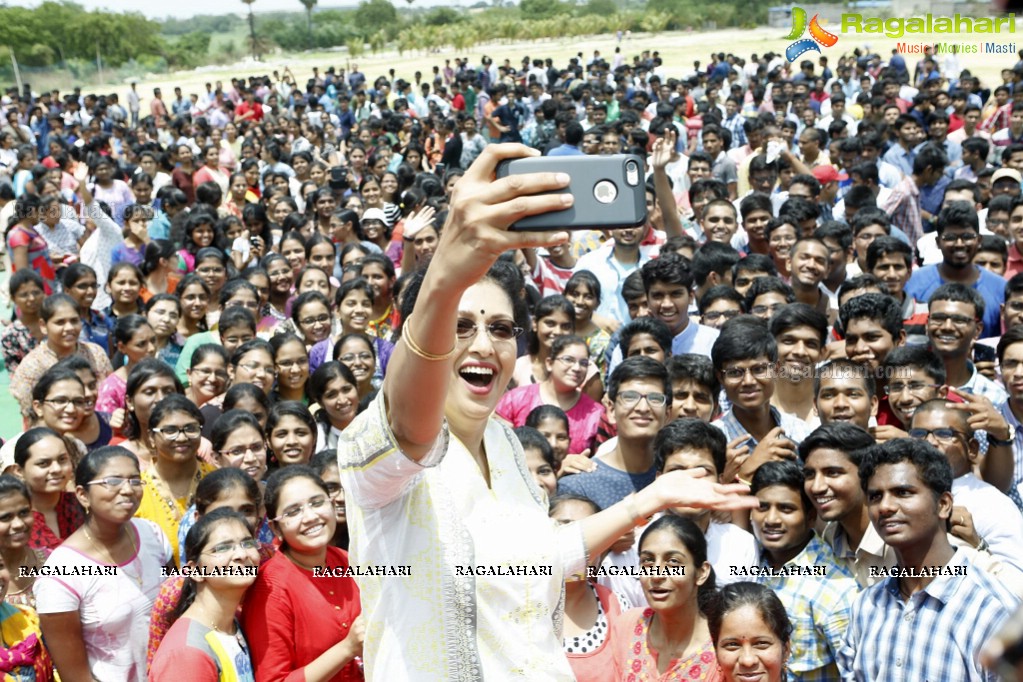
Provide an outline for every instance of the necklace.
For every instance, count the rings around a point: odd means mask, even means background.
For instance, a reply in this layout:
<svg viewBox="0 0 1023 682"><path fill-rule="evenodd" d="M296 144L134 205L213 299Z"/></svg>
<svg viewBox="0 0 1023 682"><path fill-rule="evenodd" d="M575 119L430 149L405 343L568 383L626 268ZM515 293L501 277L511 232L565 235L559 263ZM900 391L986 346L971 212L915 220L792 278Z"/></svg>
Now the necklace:
<svg viewBox="0 0 1023 682"><path fill-rule="evenodd" d="M168 483L158 474L155 465L151 467L142 478L150 480L158 496L175 522L180 522L184 514L184 510L192 504L198 484L202 477L201 467L196 464L196 472L190 483L184 507L179 507Z"/></svg>
<svg viewBox="0 0 1023 682"><path fill-rule="evenodd" d="M85 535L89 542L96 550L105 552L109 560L108 564L119 567L122 573L130 578L140 587L142 586L142 578L141 571L136 575L132 575L123 569L113 557L111 552L105 548L101 549L89 532L84 524L82 528ZM130 531L126 534L132 547L132 559L129 563L134 563L137 559L138 550L132 537Z"/></svg>

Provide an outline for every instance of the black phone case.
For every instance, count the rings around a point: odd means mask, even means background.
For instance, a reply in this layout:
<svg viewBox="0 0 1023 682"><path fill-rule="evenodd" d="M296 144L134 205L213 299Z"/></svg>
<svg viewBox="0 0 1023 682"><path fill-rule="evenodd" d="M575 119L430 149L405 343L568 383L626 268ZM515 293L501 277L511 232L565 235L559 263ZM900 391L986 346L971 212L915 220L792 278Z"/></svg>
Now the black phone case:
<svg viewBox="0 0 1023 682"><path fill-rule="evenodd" d="M509 228L514 231L543 231L628 228L642 226L647 220L644 166L643 159L635 155L623 155L593 156L529 157L500 162L495 175L500 179L510 175L543 172L564 172L570 175L570 186L556 193L570 192L575 198L573 206L567 209L528 217L518 221ZM617 189L617 197L610 203L601 203L594 195L596 185L603 180L611 181ZM630 160L639 165L638 183L633 187L626 181L626 165Z"/></svg>

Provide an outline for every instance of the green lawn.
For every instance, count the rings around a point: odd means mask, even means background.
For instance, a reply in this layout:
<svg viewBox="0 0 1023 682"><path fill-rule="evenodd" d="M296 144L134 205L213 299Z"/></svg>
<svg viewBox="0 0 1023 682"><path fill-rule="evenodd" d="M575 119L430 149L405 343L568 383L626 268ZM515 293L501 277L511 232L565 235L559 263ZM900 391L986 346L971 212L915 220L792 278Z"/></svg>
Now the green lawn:
<svg viewBox="0 0 1023 682"><path fill-rule="evenodd" d="M0 438L6 440L22 431L22 421L19 406L9 390L10 377L0 364ZM5 271L0 273L0 287L6 289L9 274ZM6 319L10 319L11 309L0 306L0 314Z"/></svg>

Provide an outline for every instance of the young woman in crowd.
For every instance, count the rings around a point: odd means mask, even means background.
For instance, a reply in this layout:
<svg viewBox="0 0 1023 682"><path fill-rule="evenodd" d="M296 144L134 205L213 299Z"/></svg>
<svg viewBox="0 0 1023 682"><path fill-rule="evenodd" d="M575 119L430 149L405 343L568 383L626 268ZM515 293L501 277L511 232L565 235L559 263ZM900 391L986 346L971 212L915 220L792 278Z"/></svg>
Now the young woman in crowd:
<svg viewBox="0 0 1023 682"><path fill-rule="evenodd" d="M143 274L143 285L139 295L145 303L153 296L157 294L174 294L181 278L174 267L176 253L172 242L164 239L154 239L147 244L143 260L140 269Z"/></svg>
<svg viewBox="0 0 1023 682"><path fill-rule="evenodd" d="M587 373L587 393L597 401L603 392L603 384L599 378L605 374L605 355L611 336L593 321L593 314L601 300L601 289L599 281L590 271L582 270L572 275L565 286L564 295L573 304L575 312L576 334L584 339L589 349L593 365ZM595 376L597 381L591 386Z"/></svg>
<svg viewBox="0 0 1023 682"><path fill-rule="evenodd" d="M16 200L14 215L4 234L8 254L14 273L27 269L33 271L41 277L44 282L44 291L48 296L57 289L55 268L49 256L49 247L45 240L34 228L39 222L38 217L40 202L39 196L26 192Z"/></svg>
<svg viewBox="0 0 1023 682"><path fill-rule="evenodd" d="M377 375L378 368L374 342L365 333L351 333L343 335L333 349L333 358L349 368L356 379L360 401L377 389L381 383Z"/></svg>
<svg viewBox="0 0 1023 682"><path fill-rule="evenodd" d="M178 143L173 146L177 164L171 175L172 184L184 193L190 206L196 201L195 193L196 183L193 178L196 171L195 159L190 145L186 143Z"/></svg>
<svg viewBox="0 0 1023 682"><path fill-rule="evenodd" d="M30 408L27 417L28 427L45 426L55 431L62 436L70 436L81 426L87 402L83 382L77 374L69 369L54 367L44 373L32 388ZM1 452L5 453L3 466L7 467L13 464L13 451L21 434L6 441ZM79 452L75 455L80 455L84 450L84 445L77 441L73 441Z"/></svg>
<svg viewBox="0 0 1023 682"><path fill-rule="evenodd" d="M329 338L333 325L333 317L329 301L325 295L319 291L306 291L299 294L292 306L291 319L299 335L305 343L307 350L311 350L315 345ZM316 268L309 268L312 272L327 279L323 272Z"/></svg>
<svg viewBox="0 0 1023 682"><path fill-rule="evenodd" d="M168 396L174 394L183 394L184 389L171 368L165 363L156 359L148 358L140 361L129 373L126 382L124 439L120 444L136 456L142 471L146 471L152 464L155 459L155 453L150 444L149 432L151 412L154 406Z"/></svg>
<svg viewBox="0 0 1023 682"><path fill-rule="evenodd" d="M270 281L269 302L269 315L280 322L287 321L294 281L294 273L288 261L281 255L275 253L263 258L262 267L266 269Z"/></svg>
<svg viewBox="0 0 1023 682"><path fill-rule="evenodd" d="M94 200L106 203L110 208L111 215L118 224L122 224L124 208L135 203L135 197L127 183L120 176L121 174L114 161L108 156L96 155L90 165L90 169L93 179L91 190Z"/></svg>
<svg viewBox="0 0 1023 682"><path fill-rule="evenodd" d="M267 522L262 513L262 494L256 481L237 469L231 467L216 470L202 480L196 491L195 504L188 510L179 530L179 543L183 561L187 556L187 535L195 524L208 514L221 509L240 514L250 528L259 528L259 534L257 550L260 564L269 559L275 551L271 542L273 538ZM185 583L184 576L172 576L161 585L149 622L149 640L147 654L147 663L152 666L152 660L168 630L174 621Z"/></svg>
<svg viewBox="0 0 1023 682"><path fill-rule="evenodd" d="M38 578L33 589L45 641L61 643L50 652L62 680L143 680L146 676L146 651L148 618L162 579L161 568L173 565L173 552L167 538L158 526L144 519L133 518L142 498L142 481L136 457L123 448L112 446L92 451L78 465L75 476L76 496L87 512L86 522L51 554L46 563L46 567L61 567L70 572L74 566L117 567L111 575L101 575L98 570L89 575L48 575Z"/></svg>
<svg viewBox="0 0 1023 682"><path fill-rule="evenodd" d="M255 581L259 562L258 543L252 536L252 530L244 516L232 510L220 509L203 516L189 532L184 544L186 565L196 572L186 579L175 614L176 618L161 643L152 661L150 680L183 675L197 682L218 682L225 679L242 679L251 672L249 648L236 617L236 612L248 589ZM225 575L215 575L214 570L223 567L235 569ZM209 575L199 574L204 568Z"/></svg>
<svg viewBox="0 0 1023 682"><path fill-rule="evenodd" d="M141 359L156 357L156 334L146 318L136 314L122 317L117 320L113 333L117 353L114 357L118 365L117 369L104 379L100 385L95 407L100 412L111 413L124 408L127 376Z"/></svg>
<svg viewBox="0 0 1023 682"><path fill-rule="evenodd" d="M148 441L154 456L153 465L142 474L144 495L135 516L152 521L162 529L170 541L176 558L178 548L178 528L187 508L194 502L195 491L202 478L212 471L213 467L199 460L198 456L203 420L199 409L183 396L174 393L155 404L150 415Z"/></svg>
<svg viewBox="0 0 1023 682"><path fill-rule="evenodd" d="M497 413L517 426L522 426L530 412L540 404L555 404L565 412L568 418L571 442L569 446L571 451L580 453L593 448L593 441L605 410L603 406L582 392L590 362L588 348L583 338L573 335L558 336L552 343L550 354L545 363L546 379L538 383L522 385L505 393L497 407Z"/></svg>
<svg viewBox="0 0 1023 682"><path fill-rule="evenodd" d="M32 388L45 371L62 359L74 355L79 355L90 363L100 380L104 379L112 370L106 351L95 344L79 341L82 321L77 301L65 294L57 294L46 299L41 309L41 316L45 324L47 334L45 342L31 351L21 362L11 379L11 392L20 403L23 415L28 413Z"/></svg>
<svg viewBox="0 0 1023 682"><path fill-rule="evenodd" d="M575 308L563 295L546 296L534 307L532 319L532 327L528 340L528 354L517 359L512 379L516 387L539 383L547 378L547 363L554 340L559 336L575 334Z"/></svg>
<svg viewBox="0 0 1023 682"><path fill-rule="evenodd" d="M55 679L52 659L44 643L38 616L35 611L22 605L18 605L7 599L17 568L6 563L0 550L0 643L0 669L8 679L19 680L32 680L36 682L51 682Z"/></svg>
<svg viewBox="0 0 1023 682"><path fill-rule="evenodd" d="M307 464L312 456L316 442L318 429L314 417L305 405L297 401L282 401L274 404L271 408L267 422L265 433L270 452L276 465L284 467L299 464Z"/></svg>
<svg viewBox="0 0 1023 682"><path fill-rule="evenodd" d="M316 453L310 461L309 466L321 479L333 504L337 526L331 544L335 547L347 551L350 539L348 532L344 491L340 483L340 476L337 459L336 451L330 450L324 450Z"/></svg>
<svg viewBox="0 0 1023 682"><path fill-rule="evenodd" d="M581 576L572 576L565 584L565 616L564 649L577 679L595 682L617 682L612 654L611 634L614 624L628 607L620 597L607 588ZM600 512L599 506L588 498L566 494L555 497L551 500L550 517L560 524L576 522Z"/></svg>
<svg viewBox="0 0 1023 682"><path fill-rule="evenodd" d="M237 468L256 482L264 482L268 469L266 439L261 423L254 414L238 409L232 409L220 417L211 435L212 446L218 465L225 468Z"/></svg>
<svg viewBox="0 0 1023 682"><path fill-rule="evenodd" d="M199 210L190 214L186 222L183 248L177 251L178 259L176 267L177 272L183 275L194 272L196 265L195 258L200 249L214 246L216 237L215 226L216 218L212 215Z"/></svg>
<svg viewBox="0 0 1023 682"><path fill-rule="evenodd" d="M195 273L184 277L177 286L173 294L181 301L182 314L178 322L178 333L187 340L192 335L208 330L207 315L211 298L211 290L204 280Z"/></svg>
<svg viewBox="0 0 1023 682"><path fill-rule="evenodd" d="M97 295L98 285L96 274L92 268L82 263L75 263L66 267L61 276L61 280L64 292L75 300L81 313L82 319L82 330L79 337L82 342L90 342L109 352L110 346L110 327L106 318L100 313L91 307Z"/></svg>
<svg viewBox="0 0 1023 682"><path fill-rule="evenodd" d="M753 582L739 582L725 586L708 600L707 611L708 626L716 650L717 660L724 682L740 682L744 680L761 680L765 682L782 682L787 679L786 662L790 653L793 627L779 598L770 587Z"/></svg>
<svg viewBox="0 0 1023 682"><path fill-rule="evenodd" d="M189 380L186 394L190 401L199 408L223 393L227 385L228 375L227 367L229 360L227 353L223 346L219 344L210 343L199 346L192 355L187 374Z"/></svg>
<svg viewBox="0 0 1023 682"><path fill-rule="evenodd" d="M364 626L360 616L359 591L354 579L347 577L313 577L313 568L344 569L349 565L347 552L330 545L336 528L336 516L329 492L320 478L307 466L289 466L272 474L266 486L265 507L275 535L281 544L279 552L263 566L255 583L246 595L242 609L242 626L251 648L256 682L268 682L285 679L297 673L302 679L354 682L364 679L357 658L361 655Z"/></svg>
<svg viewBox="0 0 1023 682"><path fill-rule="evenodd" d="M297 277L298 274L306 264L305 245L305 237L299 232L295 231L291 231L284 234L279 245L278 251L285 259L291 267L293 275Z"/></svg>
<svg viewBox="0 0 1023 682"><path fill-rule="evenodd" d="M113 430L123 427L124 415L116 412L111 414L96 410L96 403L99 393L99 381L95 372L86 360L74 355L60 361L51 371L62 370L69 370L75 373L82 382L85 402L82 411L82 420L78 427L67 434L78 440L89 451L109 444L114 436Z"/></svg>
<svg viewBox="0 0 1023 682"><path fill-rule="evenodd" d="M309 393L311 401L320 408L315 413L317 428L316 453L326 449L336 452L337 444L341 433L351 422L357 413L359 400L357 383L352 371L336 360L322 364L312 375L309 384Z"/></svg>
<svg viewBox="0 0 1023 682"><path fill-rule="evenodd" d="M714 591L713 569L707 560L707 544L702 532L691 520L668 514L652 523L642 534L639 544L640 566L685 572L677 575L647 575L639 578L649 606L629 610L622 614L612 630L614 668L620 679L630 672L636 674L638 679L663 680L689 678L719 681L720 675L710 633L702 606Z"/></svg>
<svg viewBox="0 0 1023 682"><path fill-rule="evenodd" d="M554 405L539 405L531 410L526 417L524 425L535 429L541 433L552 447L556 464L556 470L560 470L561 464L570 451L570 423L568 417L562 409Z"/></svg>
<svg viewBox="0 0 1023 682"><path fill-rule="evenodd" d="M15 317L11 324L7 325L0 334L0 348L3 354L5 366L9 375L13 375L19 364L29 352L45 340L45 324L41 316L41 310L45 295L43 279L33 270L24 269L12 274L9 283L9 293L15 308Z"/></svg>
<svg viewBox="0 0 1023 682"><path fill-rule="evenodd" d="M223 170L220 165L220 159L221 149L216 145L211 144L202 149L202 154L203 166L196 171L193 175L193 181L196 187L205 182L214 182L220 189L224 195L228 195L229 185L229 176Z"/></svg>
<svg viewBox="0 0 1023 682"><path fill-rule="evenodd" d="M14 460L28 491L34 519L28 541L28 547L53 550L84 523L84 511L73 493L66 489L73 478L73 461L77 459L77 452L74 458L65 438L55 431L46 427L35 427L22 435L14 451Z"/></svg>
<svg viewBox="0 0 1023 682"><path fill-rule="evenodd" d="M305 344L302 339L295 335L286 333L274 336L270 342L274 357L274 365L276 373L276 383L274 391L270 396L272 402L279 401L299 401L304 403L308 402L306 387L309 376L309 355Z"/></svg>
<svg viewBox="0 0 1023 682"><path fill-rule="evenodd" d="M196 256L196 267L195 272L208 286L210 294L206 314L206 329L215 329L222 309L220 301L221 293L228 280L228 259L222 250L214 247L207 247L199 250Z"/></svg>
<svg viewBox="0 0 1023 682"><path fill-rule="evenodd" d="M246 195L248 191L248 184L244 173L237 172L230 174L228 188L220 209L226 213L241 219L243 218L243 211L248 203Z"/></svg>
<svg viewBox="0 0 1023 682"><path fill-rule="evenodd" d="M335 297L335 317L339 324L335 325L341 328L330 337L316 344L310 351L310 367L313 372L324 362L334 355L335 344L346 334L358 333L365 334L372 314L373 288L367 281L360 277L343 283ZM372 341L382 372L386 370L387 363L393 350L393 342L376 336Z"/></svg>
<svg viewBox="0 0 1023 682"><path fill-rule="evenodd" d="M2 475L0 479L0 556L11 574L6 586L5 602L34 609L36 605L33 589L36 579L31 573L23 575L21 569L29 570L42 568L53 548L30 546L37 521L35 513L32 508L29 490L22 479L12 475Z"/></svg>
<svg viewBox="0 0 1023 682"><path fill-rule="evenodd" d="M105 288L111 299L111 304L103 311L111 327L115 320L123 316L139 314L143 313L143 304L141 297L144 277L138 267L132 263L122 262L113 265L109 271Z"/></svg>
<svg viewBox="0 0 1023 682"><path fill-rule="evenodd" d="M532 477L537 484L545 493L549 500L555 495L557 486L556 468L553 450L545 438L537 431L530 427L521 426L514 429L515 433L523 449L526 467Z"/></svg>
<svg viewBox="0 0 1023 682"><path fill-rule="evenodd" d="M158 294L149 299L145 307L145 315L153 330L155 335L156 357L172 367L176 365L181 353L185 340L177 330L177 324L181 315L181 304L177 297L171 294Z"/></svg>

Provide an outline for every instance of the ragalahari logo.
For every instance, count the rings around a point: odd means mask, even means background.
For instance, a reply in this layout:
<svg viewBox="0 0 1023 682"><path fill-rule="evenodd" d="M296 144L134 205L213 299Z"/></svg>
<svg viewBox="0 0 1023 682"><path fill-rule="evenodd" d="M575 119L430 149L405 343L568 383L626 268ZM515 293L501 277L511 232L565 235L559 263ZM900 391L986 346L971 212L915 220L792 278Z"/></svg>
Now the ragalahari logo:
<svg viewBox="0 0 1023 682"><path fill-rule="evenodd" d="M799 7L792 7L792 31L784 38L788 40L796 40L786 49L785 56L789 62L793 62L805 53L811 50L821 52L818 46L831 47L837 43L839 37L821 28L819 21L819 15L815 14L807 26L807 14L805 10ZM811 38L800 38L808 28Z"/></svg>

